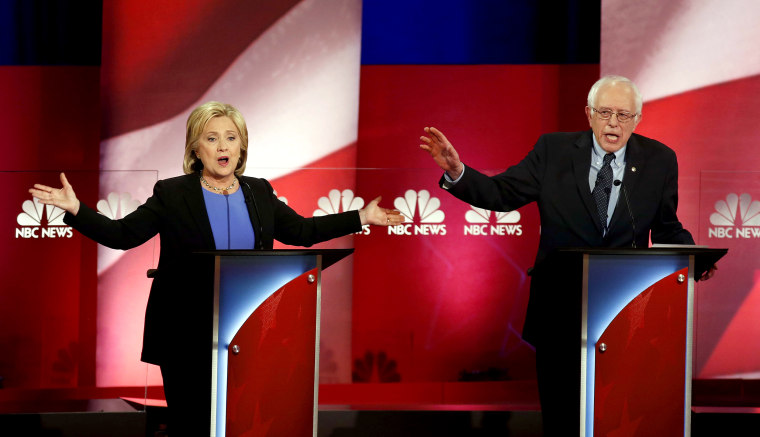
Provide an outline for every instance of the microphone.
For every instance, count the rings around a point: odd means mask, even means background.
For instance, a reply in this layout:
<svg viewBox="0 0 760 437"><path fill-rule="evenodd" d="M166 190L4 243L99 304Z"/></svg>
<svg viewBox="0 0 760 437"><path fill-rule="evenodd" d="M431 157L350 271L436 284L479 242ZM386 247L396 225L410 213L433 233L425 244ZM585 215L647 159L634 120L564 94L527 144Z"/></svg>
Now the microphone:
<svg viewBox="0 0 760 437"><path fill-rule="evenodd" d="M253 204L253 208L259 225L258 235L256 236L257 246L258 250L263 250L263 226L257 205L254 197L251 188L247 182L243 181L243 183L248 190L243 190L245 203L249 205Z"/></svg>
<svg viewBox="0 0 760 437"><path fill-rule="evenodd" d="M635 221L630 205L628 197L627 190L625 186L621 180L614 180L614 186L621 186L621 190L622 190L629 216L632 226L632 235L633 233L632 247L636 249L636 236Z"/></svg>

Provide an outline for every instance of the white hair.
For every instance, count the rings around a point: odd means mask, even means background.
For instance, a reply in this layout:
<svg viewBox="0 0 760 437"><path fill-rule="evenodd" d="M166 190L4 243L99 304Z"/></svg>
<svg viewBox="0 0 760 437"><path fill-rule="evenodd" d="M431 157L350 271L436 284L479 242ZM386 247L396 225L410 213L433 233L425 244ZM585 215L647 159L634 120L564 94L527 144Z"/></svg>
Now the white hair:
<svg viewBox="0 0 760 437"><path fill-rule="evenodd" d="M634 93L635 105L635 114L641 114L643 103L643 99L640 92L635 84L629 79L625 77L616 75L607 75L595 82L588 93L587 104L590 108L596 108L596 99L598 91L605 85L619 83L628 85Z"/></svg>

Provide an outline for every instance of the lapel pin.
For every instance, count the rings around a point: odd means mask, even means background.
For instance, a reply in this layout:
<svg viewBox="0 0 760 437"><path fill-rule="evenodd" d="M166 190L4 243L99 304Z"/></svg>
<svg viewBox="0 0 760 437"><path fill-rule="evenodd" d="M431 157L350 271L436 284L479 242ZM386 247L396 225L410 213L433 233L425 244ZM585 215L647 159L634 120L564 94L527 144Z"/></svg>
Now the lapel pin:
<svg viewBox="0 0 760 437"><path fill-rule="evenodd" d="M636 167L632 167L631 170L631 171L635 173L637 170L637 168Z"/></svg>

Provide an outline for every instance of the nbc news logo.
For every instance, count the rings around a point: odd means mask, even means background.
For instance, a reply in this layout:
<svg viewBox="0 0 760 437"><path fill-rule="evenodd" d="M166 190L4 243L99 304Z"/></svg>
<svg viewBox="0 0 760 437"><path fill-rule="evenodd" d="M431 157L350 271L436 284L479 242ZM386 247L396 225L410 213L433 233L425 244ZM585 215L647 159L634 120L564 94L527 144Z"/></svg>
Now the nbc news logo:
<svg viewBox="0 0 760 437"><path fill-rule="evenodd" d="M444 212L440 210L440 200L435 197L431 197L427 190L421 190L418 192L414 190L406 190L404 197L397 197L394 201L394 207L400 211L405 220L405 223L388 227L388 235L446 235L446 225L442 223L445 217ZM417 214L419 218L419 224L414 224L414 218Z"/></svg>
<svg viewBox="0 0 760 437"><path fill-rule="evenodd" d="M715 203L715 212L710 215L710 222L712 226L708 230L708 238L760 238L760 201L753 201L750 195L745 193L738 196L733 193L729 193L725 200L720 200Z"/></svg>
<svg viewBox="0 0 760 437"><path fill-rule="evenodd" d="M22 205L22 213L17 216L17 223L21 227L16 229L16 238L71 238L73 234L72 228L65 225L63 221L65 211L52 205L43 205L36 199L24 201ZM132 199L129 193L111 193L104 199L97 201L98 212L113 220L120 219L132 212L140 205L139 201ZM43 227L43 218L48 226Z"/></svg>
<svg viewBox="0 0 760 437"><path fill-rule="evenodd" d="M490 224L492 211L471 206L469 211L466 212L465 219L469 224L464 226L464 235L513 235L518 236L522 235L522 226L518 223L521 217L519 211L499 212L494 213L496 224Z"/></svg>
<svg viewBox="0 0 760 437"><path fill-rule="evenodd" d="M17 223L20 227L16 228L15 238L31 239L44 238L71 238L73 234L72 228L66 226L63 221L64 211L52 205L43 205L36 199L24 201L22 205L22 212L17 217ZM42 226L43 218L46 222L46 227Z"/></svg>

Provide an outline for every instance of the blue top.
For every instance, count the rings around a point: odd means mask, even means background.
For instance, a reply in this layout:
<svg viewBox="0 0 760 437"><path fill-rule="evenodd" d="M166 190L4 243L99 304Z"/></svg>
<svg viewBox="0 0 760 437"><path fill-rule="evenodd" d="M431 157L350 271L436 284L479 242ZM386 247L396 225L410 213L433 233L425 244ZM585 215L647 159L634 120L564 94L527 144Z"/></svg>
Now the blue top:
<svg viewBox="0 0 760 437"><path fill-rule="evenodd" d="M217 250L236 249L254 249L255 235L243 194L242 188L229 195L219 194L203 189L203 195Z"/></svg>

